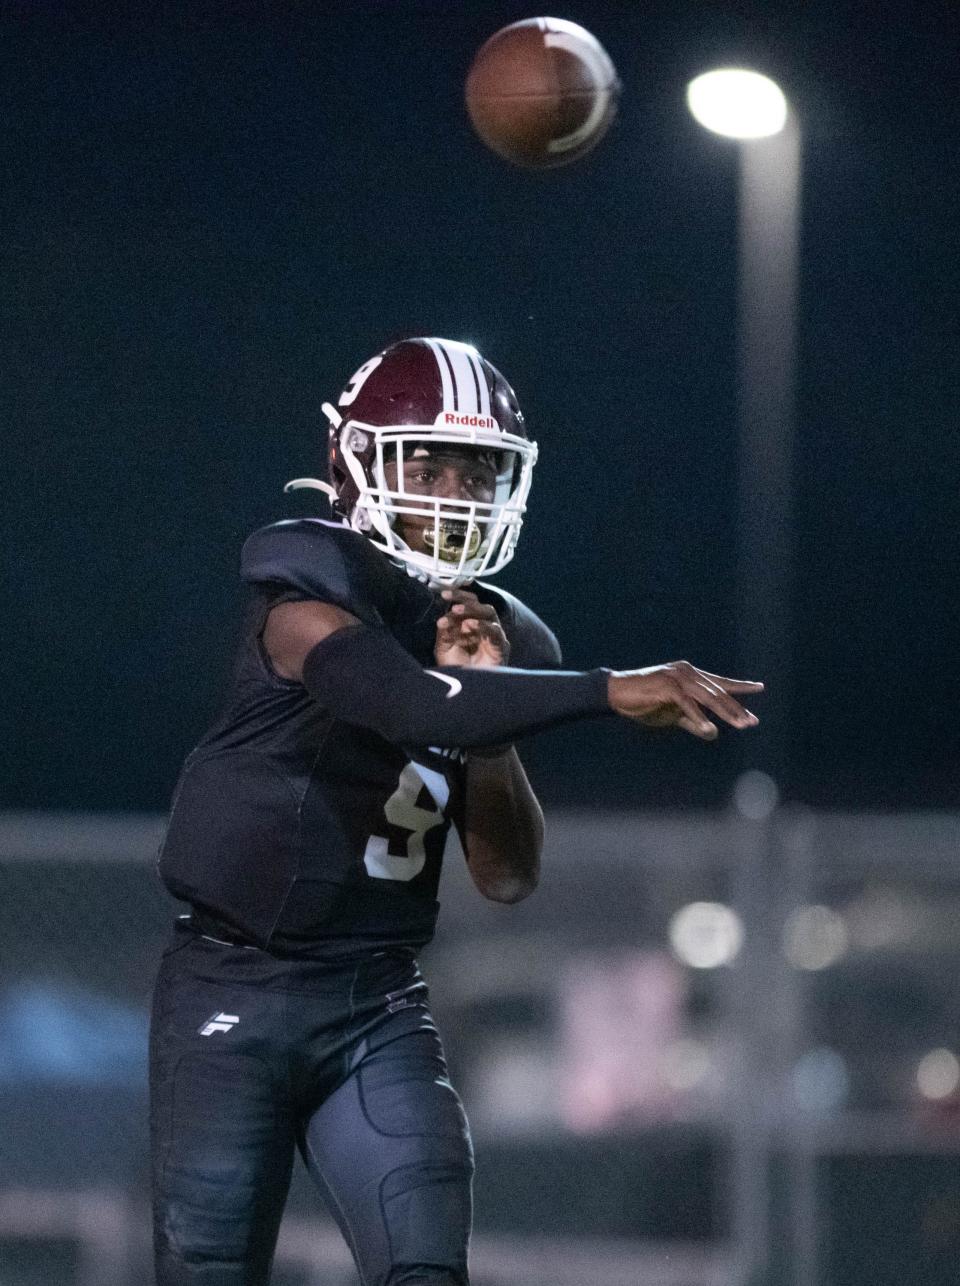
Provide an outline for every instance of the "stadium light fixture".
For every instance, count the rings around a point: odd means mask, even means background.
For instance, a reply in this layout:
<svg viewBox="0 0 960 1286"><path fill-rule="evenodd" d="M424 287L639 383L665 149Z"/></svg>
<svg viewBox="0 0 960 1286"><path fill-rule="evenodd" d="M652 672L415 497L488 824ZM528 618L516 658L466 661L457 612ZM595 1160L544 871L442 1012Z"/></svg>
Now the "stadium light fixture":
<svg viewBox="0 0 960 1286"><path fill-rule="evenodd" d="M702 74L689 83L687 89L687 104L693 116L701 125L715 133L738 139L764 138L777 134L785 127L788 111L787 101L779 86L771 79L757 72L738 68L721 68Z"/></svg>

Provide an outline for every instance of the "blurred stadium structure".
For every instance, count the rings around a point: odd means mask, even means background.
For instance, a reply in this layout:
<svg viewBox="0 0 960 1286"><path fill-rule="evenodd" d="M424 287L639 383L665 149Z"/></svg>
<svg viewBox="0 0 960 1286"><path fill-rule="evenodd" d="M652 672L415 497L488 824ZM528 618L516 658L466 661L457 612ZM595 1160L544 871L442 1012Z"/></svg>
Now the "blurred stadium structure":
<svg viewBox="0 0 960 1286"><path fill-rule="evenodd" d="M669 814L554 813L549 820L549 855L540 892L515 909L487 905L472 891L456 858L448 860L440 934L424 960L452 1068L472 1118L478 1154L474 1286L742 1286L781 1282L790 1286L940 1286L955 1282L960 1252L960 1016L954 995L960 955L960 873L956 861L959 819L949 814L859 815L779 809L766 778L745 777L729 813ZM0 1284L19 1286L132 1286L150 1279L145 1069L148 1003L154 970L175 911L151 868L162 817L7 813L0 826ZM291 1194L274 1276L275 1286L356 1286L347 1251L301 1173Z"/></svg>

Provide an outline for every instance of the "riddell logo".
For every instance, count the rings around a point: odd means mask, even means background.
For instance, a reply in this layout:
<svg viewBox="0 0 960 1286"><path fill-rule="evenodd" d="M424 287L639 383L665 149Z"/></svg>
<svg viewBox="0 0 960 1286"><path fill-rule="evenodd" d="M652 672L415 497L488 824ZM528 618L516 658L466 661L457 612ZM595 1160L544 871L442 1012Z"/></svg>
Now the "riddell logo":
<svg viewBox="0 0 960 1286"><path fill-rule="evenodd" d="M473 414L465 414L453 412L442 412L434 423L438 425L449 425L463 427L490 429L499 429L498 423L493 417Z"/></svg>

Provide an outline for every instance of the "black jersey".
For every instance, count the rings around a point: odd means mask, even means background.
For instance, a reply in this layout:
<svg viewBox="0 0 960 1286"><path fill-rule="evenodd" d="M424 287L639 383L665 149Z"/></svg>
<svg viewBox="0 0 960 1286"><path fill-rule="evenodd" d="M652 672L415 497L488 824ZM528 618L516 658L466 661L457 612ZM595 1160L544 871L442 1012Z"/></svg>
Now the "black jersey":
<svg viewBox="0 0 960 1286"><path fill-rule="evenodd" d="M159 859L160 874L171 894L192 904L200 923L235 939L283 954L341 958L380 949L419 948L432 937L438 908L437 891L445 839L463 793L463 756L448 749L392 745L377 734L333 718L297 682L283 679L272 669L261 639L268 615L280 601L315 599L341 606L367 624L385 627L422 666L433 663L436 623L446 608L438 594L390 562L359 533L319 519L276 523L252 535L243 547L240 576L251 588L227 697L220 715L184 763ZM513 596L479 581L472 588L482 600L495 606L511 647L511 666L545 669L560 662L558 642L540 619Z"/></svg>

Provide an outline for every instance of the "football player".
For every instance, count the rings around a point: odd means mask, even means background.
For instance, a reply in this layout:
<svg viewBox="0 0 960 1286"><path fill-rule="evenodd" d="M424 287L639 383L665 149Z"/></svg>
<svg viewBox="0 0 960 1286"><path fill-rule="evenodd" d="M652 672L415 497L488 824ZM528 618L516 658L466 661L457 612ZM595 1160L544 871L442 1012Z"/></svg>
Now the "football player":
<svg viewBox="0 0 960 1286"><path fill-rule="evenodd" d="M241 555L241 575L251 593L223 712L184 763L158 865L167 888L187 905L159 969L151 1032L151 1106L158 1286L259 1286L267 1281L295 1153L298 1149L356 1259L364 1286L466 1286L473 1159L466 1119L450 1080L415 957L433 934L442 854L449 826L457 825L472 878L483 896L510 904L531 893L537 882L544 824L513 743L515 738L566 721L615 713L648 726L675 725L700 738L716 737L712 715L740 729L757 721L736 699L762 685L725 679L678 662L625 672L563 672L555 636L527 606L487 582L515 553L536 455L513 391L499 371L466 344L422 337L397 343L359 367L334 406L329 405L329 481L296 480L329 493L335 520L280 521L250 536Z"/></svg>

